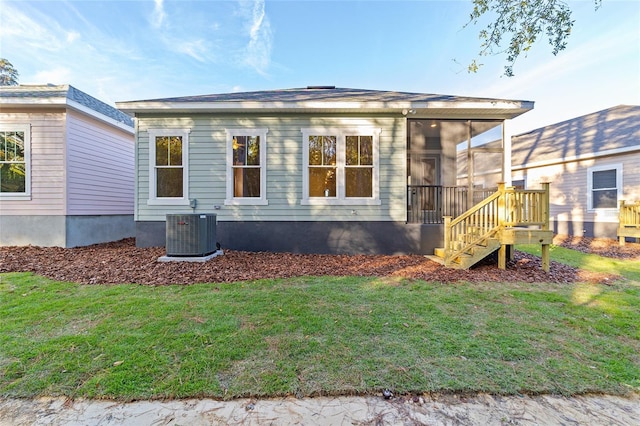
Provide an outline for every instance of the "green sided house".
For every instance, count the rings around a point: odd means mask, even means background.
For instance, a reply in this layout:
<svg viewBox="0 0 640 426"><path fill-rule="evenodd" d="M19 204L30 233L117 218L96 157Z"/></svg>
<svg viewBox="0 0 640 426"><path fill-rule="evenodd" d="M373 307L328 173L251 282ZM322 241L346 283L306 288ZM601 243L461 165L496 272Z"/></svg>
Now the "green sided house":
<svg viewBox="0 0 640 426"><path fill-rule="evenodd" d="M504 137L506 122L532 109L534 102L314 86L308 88L181 97L116 103L119 109L134 116L136 121L136 185L135 208L137 246L161 246L165 244L167 214L214 213L217 219L217 239L224 248L255 251L281 251L307 253L432 253L445 242L445 217L456 218L474 204L473 185L457 187L456 151L459 144L469 145L500 138L509 152L509 139Z"/></svg>

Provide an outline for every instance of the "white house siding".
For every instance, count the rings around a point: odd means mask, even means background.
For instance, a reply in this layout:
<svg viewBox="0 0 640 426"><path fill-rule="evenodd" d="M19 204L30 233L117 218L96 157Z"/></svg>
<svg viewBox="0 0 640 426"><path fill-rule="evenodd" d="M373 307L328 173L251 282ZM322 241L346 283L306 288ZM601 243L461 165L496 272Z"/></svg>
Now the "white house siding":
<svg viewBox="0 0 640 426"><path fill-rule="evenodd" d="M24 215L37 216L65 215L65 115L62 110L58 112L38 112L16 111L0 113L0 121L5 124L29 124L31 128L31 200L0 200L2 216L20 216Z"/></svg>
<svg viewBox="0 0 640 426"><path fill-rule="evenodd" d="M584 235L615 238L615 227L618 221L617 211L601 212L590 211L587 207L587 198L588 188L587 184L588 168L595 166L604 166L621 164L623 168L623 199L632 200L640 200L640 164L638 160L640 152L626 153L628 154L595 158L591 159L523 169L514 169L512 176L513 180L525 178L527 188L537 188L542 182L550 182L550 213L552 221L556 223L556 232L560 234Z"/></svg>
<svg viewBox="0 0 640 426"><path fill-rule="evenodd" d="M216 212L220 221L404 221L406 200L406 156L405 152L406 130L405 120L384 117L376 118L331 117L313 118L299 116L249 117L244 118L213 116L203 114L179 118L139 117L139 134L137 143L138 163L137 172L138 185L136 221L163 221L167 213L193 212L188 206L147 205L149 194L149 178L148 174L149 150L148 129L157 128L191 129L189 136L189 171L190 177L189 198L198 200L196 212ZM357 126L380 128L379 158L380 206L301 206L303 169L302 162L302 128L313 127L352 127ZM225 206L226 186L226 128L267 128L267 206Z"/></svg>
<svg viewBox="0 0 640 426"><path fill-rule="evenodd" d="M134 146L132 134L124 131L82 114L70 111L67 116L67 215L102 215L133 214L134 194Z"/></svg>

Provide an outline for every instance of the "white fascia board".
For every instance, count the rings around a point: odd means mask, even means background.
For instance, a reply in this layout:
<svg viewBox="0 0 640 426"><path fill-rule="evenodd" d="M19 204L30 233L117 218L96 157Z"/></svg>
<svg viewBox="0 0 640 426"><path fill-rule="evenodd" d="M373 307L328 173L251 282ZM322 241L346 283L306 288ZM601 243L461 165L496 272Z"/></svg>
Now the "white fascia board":
<svg viewBox="0 0 640 426"><path fill-rule="evenodd" d="M534 102L530 101L516 101L494 100L486 99L488 100L468 101L432 101L424 103L421 103L424 108L463 109L475 109L479 108L502 109L518 110L523 109L533 109ZM417 108L422 106L416 104Z"/></svg>
<svg viewBox="0 0 640 426"><path fill-rule="evenodd" d="M124 112L145 112L179 110L192 110L196 111L217 110L223 111L226 110L271 110L275 111L282 110L305 110L312 109L316 110L321 109L331 110L336 109L376 109L383 110L404 109L416 108L409 102L396 102L392 103L378 102L330 102L308 101L306 102L218 102L214 103L206 102L141 102L127 103L129 102L116 103L117 108Z"/></svg>
<svg viewBox="0 0 640 426"><path fill-rule="evenodd" d="M521 165L513 165L511 170L522 170L532 168L554 165L571 162L580 161L616 155L618 155L640 151L640 145L633 146L615 149L607 150L595 153L589 153L577 156L573 156L545 161L532 162Z"/></svg>
<svg viewBox="0 0 640 426"><path fill-rule="evenodd" d="M62 97L40 98L21 98L17 97L15 98L0 98L0 105L8 105L13 107L17 107L26 106L31 107L35 105L39 105L45 107L55 106L58 107L64 107L66 104L66 98Z"/></svg>
<svg viewBox="0 0 640 426"><path fill-rule="evenodd" d="M472 112L481 112L483 117L495 113L496 118L512 118L533 109L533 102L518 102L499 101L493 102L488 100L475 102L467 101L457 102L453 101L443 102L413 102L409 101L379 102L338 101L334 102L313 101L287 102L171 102L144 101L138 102L119 102L115 104L119 110L130 114L174 111L179 112L235 112L309 112L320 111L373 112L402 114L410 109L416 112L410 116L417 118L422 117L448 117L448 113L463 112L471 118Z"/></svg>

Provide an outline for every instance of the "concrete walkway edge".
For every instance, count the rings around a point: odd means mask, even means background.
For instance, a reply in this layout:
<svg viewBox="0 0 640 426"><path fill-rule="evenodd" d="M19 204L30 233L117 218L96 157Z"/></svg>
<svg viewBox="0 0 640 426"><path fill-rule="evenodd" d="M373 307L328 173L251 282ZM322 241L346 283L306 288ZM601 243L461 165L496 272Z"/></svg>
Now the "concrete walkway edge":
<svg viewBox="0 0 640 426"><path fill-rule="evenodd" d="M242 399L227 401L205 399L123 402L99 400L69 400L64 398L44 397L33 400L19 399L0 399L0 426L45 425L137 425L347 425L390 425L423 424L454 425L503 425L507 424L528 425L640 425L640 394L634 394L627 397L594 395L569 398L558 396L512 396L506 397L482 394L471 397L447 394L400 397L386 400L380 396L354 397L325 397L298 399L291 397L275 399Z"/></svg>

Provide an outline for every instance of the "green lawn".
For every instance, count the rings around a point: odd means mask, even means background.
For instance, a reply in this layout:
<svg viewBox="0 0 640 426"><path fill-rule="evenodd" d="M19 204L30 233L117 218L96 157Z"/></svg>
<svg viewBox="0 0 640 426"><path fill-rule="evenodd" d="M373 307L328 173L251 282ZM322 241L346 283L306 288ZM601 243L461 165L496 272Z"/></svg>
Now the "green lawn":
<svg viewBox="0 0 640 426"><path fill-rule="evenodd" d="M387 387L398 393L438 391L487 392L502 394L541 393L578 394L588 392L619 394L640 390L640 285L626 281L609 286L582 284L448 284L390 279L309 277L224 284L175 285L155 287L126 284L94 286L52 281L26 273L0 274L0 396L31 397L38 395L66 395L74 397L130 399L203 397L226 398L259 396L375 393Z"/></svg>
<svg viewBox="0 0 640 426"><path fill-rule="evenodd" d="M575 250L564 248L559 246L551 245L550 250L550 256L552 260L559 262L578 268L592 271L618 274L630 280L640 282L640 262L628 260L621 260L604 257L593 254L585 254ZM518 245L517 249L540 257L541 245Z"/></svg>

